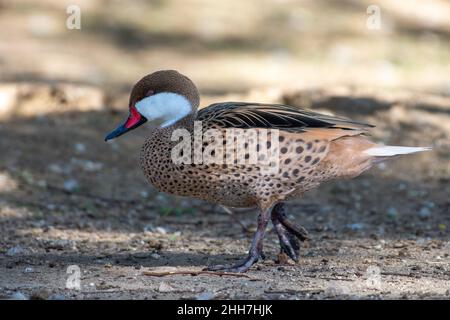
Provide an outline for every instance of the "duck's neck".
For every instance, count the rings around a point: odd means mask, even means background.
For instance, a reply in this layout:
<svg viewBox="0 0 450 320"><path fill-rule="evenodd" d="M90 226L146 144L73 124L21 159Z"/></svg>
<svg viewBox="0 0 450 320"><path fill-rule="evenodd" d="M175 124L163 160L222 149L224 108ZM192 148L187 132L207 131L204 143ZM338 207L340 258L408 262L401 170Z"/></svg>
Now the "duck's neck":
<svg viewBox="0 0 450 320"><path fill-rule="evenodd" d="M194 122L197 116L197 111L189 114L173 124L165 127L152 127L151 134L148 138L148 142L152 142L151 141L171 145L172 143L172 138L177 130L187 130L190 134L194 132Z"/></svg>
<svg viewBox="0 0 450 320"><path fill-rule="evenodd" d="M189 132L193 132L194 124L194 122L197 116L197 111L190 113L184 117L173 124L169 126L160 129L162 129L172 133L173 131L181 129L185 129Z"/></svg>

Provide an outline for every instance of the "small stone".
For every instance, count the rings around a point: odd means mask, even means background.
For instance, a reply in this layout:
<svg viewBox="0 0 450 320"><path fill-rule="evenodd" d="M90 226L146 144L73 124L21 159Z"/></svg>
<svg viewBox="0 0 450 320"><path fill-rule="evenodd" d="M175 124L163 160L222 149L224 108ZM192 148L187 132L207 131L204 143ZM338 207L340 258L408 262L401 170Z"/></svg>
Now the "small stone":
<svg viewBox="0 0 450 320"><path fill-rule="evenodd" d="M407 189L405 188L407 187L405 183L399 183L398 188L398 190L402 191Z"/></svg>
<svg viewBox="0 0 450 320"><path fill-rule="evenodd" d="M212 292L204 292L200 294L195 298L198 300L212 300L215 296L216 295Z"/></svg>
<svg viewBox="0 0 450 320"><path fill-rule="evenodd" d="M378 251L382 250L383 246L380 244L377 245L376 246L375 244L374 249Z"/></svg>
<svg viewBox="0 0 450 320"><path fill-rule="evenodd" d="M53 163L49 165L48 168L51 172L60 174L65 172L64 168L58 164L57 163Z"/></svg>
<svg viewBox="0 0 450 320"><path fill-rule="evenodd" d="M26 254L27 252L27 250L26 250L19 245L16 246L11 248L7 250L6 255L9 256L14 256L22 254Z"/></svg>
<svg viewBox="0 0 450 320"><path fill-rule="evenodd" d="M83 160L79 162L79 163L84 170L88 172L92 172L99 171L104 167L103 163L91 161L89 160Z"/></svg>
<svg viewBox="0 0 450 320"><path fill-rule="evenodd" d="M364 224L362 223L355 223L351 224L348 224L347 227L352 230L355 231L359 231L363 229L364 229Z"/></svg>
<svg viewBox="0 0 450 320"><path fill-rule="evenodd" d="M153 224L149 223L150 224L146 224L143 229L144 232L153 232L154 228Z"/></svg>
<svg viewBox="0 0 450 320"><path fill-rule="evenodd" d="M64 189L71 192L79 188L79 184L77 180L73 179L69 179L65 181L63 185Z"/></svg>
<svg viewBox="0 0 450 320"><path fill-rule="evenodd" d="M28 299L23 293L19 292L15 292L11 297L12 300L28 300Z"/></svg>
<svg viewBox="0 0 450 320"><path fill-rule="evenodd" d="M49 296L48 299L49 300L66 300L66 299L65 295L61 294L53 294Z"/></svg>
<svg viewBox="0 0 450 320"><path fill-rule="evenodd" d="M24 269L24 273L33 273L34 271L35 270L31 267L27 267Z"/></svg>
<svg viewBox="0 0 450 320"><path fill-rule="evenodd" d="M431 212L429 208L424 206L424 207L421 208L418 214L419 216L419 217L423 218L427 218L431 216Z"/></svg>
<svg viewBox="0 0 450 320"><path fill-rule="evenodd" d="M80 154L85 153L86 149L86 148L85 144L78 142L77 144L76 142L74 146L75 152Z"/></svg>
<svg viewBox="0 0 450 320"><path fill-rule="evenodd" d="M167 234L167 230L165 228L161 227L156 227L155 230L155 232L159 233L164 235Z"/></svg>
<svg viewBox="0 0 450 320"><path fill-rule="evenodd" d="M160 257L160 255L156 253L152 253L150 256L155 259L159 259Z"/></svg>
<svg viewBox="0 0 450 320"><path fill-rule="evenodd" d="M149 194L147 191L141 191L140 194L141 197L144 198L148 198Z"/></svg>
<svg viewBox="0 0 450 320"><path fill-rule="evenodd" d="M172 286L165 282L161 282L161 283L158 288L158 291L163 293L168 292L172 292L176 290L172 287Z"/></svg>
<svg viewBox="0 0 450 320"><path fill-rule="evenodd" d="M162 242L161 242L153 239L149 239L151 240L148 240L147 245L148 243L148 247L158 250L161 250L163 247Z"/></svg>
<svg viewBox="0 0 450 320"><path fill-rule="evenodd" d="M388 218L392 219L396 219L398 216L398 212L396 208L394 207L389 207L387 210L387 214Z"/></svg>

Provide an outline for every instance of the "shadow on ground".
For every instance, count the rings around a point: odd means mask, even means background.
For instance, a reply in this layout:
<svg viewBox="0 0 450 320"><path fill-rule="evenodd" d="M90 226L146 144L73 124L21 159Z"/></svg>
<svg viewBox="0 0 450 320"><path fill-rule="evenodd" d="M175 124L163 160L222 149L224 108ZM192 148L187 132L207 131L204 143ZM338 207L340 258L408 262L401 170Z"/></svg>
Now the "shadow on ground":
<svg viewBox="0 0 450 320"><path fill-rule="evenodd" d="M248 274L257 280L248 282L241 279L177 276L166 278L142 277L142 269L159 269L169 267L198 268L210 263L234 262L245 254L251 236L218 207L199 201L159 194L149 186L141 174L138 164L139 149L145 138L145 130L139 130L113 143L103 143L103 136L124 119L124 114L108 109L82 112L44 113L38 116L16 116L0 123L0 147L2 154L0 161L0 227L1 235L0 292L6 297L16 291L31 294L39 288L62 293L69 297L94 297L183 298L210 291L217 298L263 297L297 298L338 297L444 297L449 284L449 200L448 151L442 141L448 139L449 107L427 101L386 101L375 96L341 97L318 92L304 92L284 97L285 102L333 112L376 124L373 135L374 140L407 145L435 145L436 151L395 160L354 180L334 182L323 186L300 200L289 204L289 213L310 231L313 239L304 245L301 262L296 265L279 258L277 240L271 231L266 242L267 258ZM86 287L80 292L67 291L64 286L67 265L80 265ZM368 267L379 267L383 281L382 289L366 286ZM248 210L236 213L236 218L251 229L257 214ZM160 288L162 282L167 282L175 289L166 291ZM113 289L99 289L112 283Z"/></svg>

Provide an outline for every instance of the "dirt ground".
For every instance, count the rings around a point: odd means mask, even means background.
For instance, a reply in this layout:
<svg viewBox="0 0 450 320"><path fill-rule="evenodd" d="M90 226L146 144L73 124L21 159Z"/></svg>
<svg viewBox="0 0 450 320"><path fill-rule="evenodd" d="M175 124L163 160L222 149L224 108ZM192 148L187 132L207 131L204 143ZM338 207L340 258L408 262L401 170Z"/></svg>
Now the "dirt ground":
<svg viewBox="0 0 450 320"><path fill-rule="evenodd" d="M446 1L375 1L381 11L381 29L374 30L367 28L368 10L373 0L309 1L273 0L158 0L133 2L94 0L30 0L0 1L0 298L29 299L186 299L337 299L450 298L450 3ZM245 256L252 236L237 221L251 231L255 228L256 211L238 209L233 218L214 205L157 193L145 180L138 166L138 154L146 135L145 128L104 144L104 135L124 120L130 86L148 72L174 68L194 79L202 94L202 106L221 101L283 102L374 123L373 139L390 145L433 146L433 151L398 158L379 166L354 180L331 182L289 204L289 214L309 231L312 239L302 245L300 262L296 265L279 255L278 239L270 230L265 242L266 259L255 265L244 277L205 275L145 276L143 272L199 270L207 264L230 263ZM81 29L67 29L67 5L80 5ZM81 277L79 290L74 287L78 269Z"/></svg>
<svg viewBox="0 0 450 320"><path fill-rule="evenodd" d="M312 239L302 245L300 262L295 264L278 255L278 241L273 231L269 231L265 243L266 259L255 266L244 277L205 275L174 275L162 277L145 276L144 271L200 270L206 264L232 262L245 256L251 237L235 220L241 221L250 231L255 227L256 211L237 209L234 220L219 207L198 201L159 194L147 184L138 167L138 153L146 133L144 129L107 144L102 137L125 116L111 107L119 103L99 90L85 87L23 85L16 89L14 111L0 126L0 297L5 298L64 299L248 299L375 299L450 298L450 166L450 97L407 92L376 92L350 89L293 91L280 94L274 100L347 116L375 124L373 139L387 144L415 146L434 146L434 151L399 158L377 167L354 180L331 182L288 205L289 214L310 231ZM79 290L66 288L71 265L77 265L81 273ZM222 100L226 97L204 97L204 101ZM254 93L239 97L244 100L254 99ZM41 105L46 105L46 113L38 111ZM55 105L59 107L53 112L48 112Z"/></svg>

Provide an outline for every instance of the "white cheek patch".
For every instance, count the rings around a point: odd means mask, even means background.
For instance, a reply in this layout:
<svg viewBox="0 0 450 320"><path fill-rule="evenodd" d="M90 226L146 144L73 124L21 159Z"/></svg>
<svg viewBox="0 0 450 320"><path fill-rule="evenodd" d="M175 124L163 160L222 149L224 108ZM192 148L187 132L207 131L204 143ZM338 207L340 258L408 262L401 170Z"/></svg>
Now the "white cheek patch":
<svg viewBox="0 0 450 320"><path fill-rule="evenodd" d="M158 121L162 122L161 127L166 127L175 123L183 118L192 112L192 107L189 101L183 96L175 93L167 92L163 92L145 98L136 103L135 106L139 113L150 121Z"/></svg>

